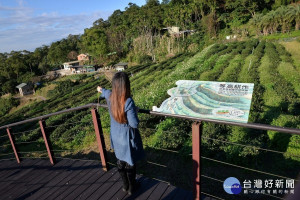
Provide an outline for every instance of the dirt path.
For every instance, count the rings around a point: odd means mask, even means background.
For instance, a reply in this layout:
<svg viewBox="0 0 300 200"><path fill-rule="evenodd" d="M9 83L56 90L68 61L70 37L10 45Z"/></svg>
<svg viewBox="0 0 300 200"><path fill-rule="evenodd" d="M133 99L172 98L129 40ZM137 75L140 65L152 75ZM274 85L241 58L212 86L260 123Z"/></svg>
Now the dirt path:
<svg viewBox="0 0 300 200"><path fill-rule="evenodd" d="M47 100L45 97L41 96L37 96L37 98L39 98L44 101Z"/></svg>

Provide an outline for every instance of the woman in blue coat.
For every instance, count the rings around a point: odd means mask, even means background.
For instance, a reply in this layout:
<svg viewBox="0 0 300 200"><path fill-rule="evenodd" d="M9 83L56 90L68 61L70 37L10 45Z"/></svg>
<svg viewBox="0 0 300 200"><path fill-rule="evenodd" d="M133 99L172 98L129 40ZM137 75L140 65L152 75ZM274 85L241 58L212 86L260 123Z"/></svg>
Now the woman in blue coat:
<svg viewBox="0 0 300 200"><path fill-rule="evenodd" d="M144 152L141 137L138 128L139 120L137 114L137 108L131 96L130 89L130 82L128 77L126 73L122 72L117 72L114 76L112 80L112 90L108 90L99 86L97 88L98 92L102 92L101 97L105 98L107 102L109 110L111 122L110 137L111 142L111 146L114 151L117 158L117 167L123 181L123 191L127 191L130 196L136 187L136 179L135 181L136 173L136 162L144 157Z"/></svg>

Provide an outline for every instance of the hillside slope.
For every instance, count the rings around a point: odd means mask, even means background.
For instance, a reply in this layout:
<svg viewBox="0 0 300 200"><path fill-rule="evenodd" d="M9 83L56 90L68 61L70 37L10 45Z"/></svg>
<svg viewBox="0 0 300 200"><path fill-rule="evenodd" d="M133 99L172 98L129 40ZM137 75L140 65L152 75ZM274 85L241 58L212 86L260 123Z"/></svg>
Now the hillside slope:
<svg viewBox="0 0 300 200"><path fill-rule="evenodd" d="M150 64L132 67L126 71L131 75L132 95L138 107L151 110L152 106L158 106L168 97L167 90L175 86L175 82L180 79L191 80L238 82L255 83L254 91L249 121L287 127L300 128L300 77L299 68L293 57L281 44L255 40L251 40L243 42L235 42L224 44L215 44L208 47L196 54L181 54L157 64ZM103 75L98 80L93 77L83 77L75 83L66 80L55 83L58 85L49 100L25 107L5 116L0 116L0 124L5 124L93 102L97 102L97 94L95 89L97 85L110 88L110 84ZM223 139L233 142L262 147L267 147L284 152L285 158L299 161L299 156L294 156L300 149L299 136L292 136L284 134L224 126L205 123L203 136L208 138ZM163 118L141 115L141 128L145 145L153 147L179 149L190 151L191 138L190 133L191 122L169 118ZM90 122L90 111L78 111L73 113L63 114L58 117L53 117L47 120L47 126L51 126L51 137L59 149L88 147L93 139L92 129L81 125ZM244 148L239 146L229 145L207 139L203 139L203 144L209 152L213 151L217 154L226 155L226 159L236 158L234 162L252 162L262 153L253 148ZM20 141L31 141L39 138L39 127L36 123L14 128L15 132L31 129L30 133L20 137ZM105 133L109 134L109 117L106 109L99 109ZM6 133L1 129L1 135ZM245 161L244 157L249 158Z"/></svg>

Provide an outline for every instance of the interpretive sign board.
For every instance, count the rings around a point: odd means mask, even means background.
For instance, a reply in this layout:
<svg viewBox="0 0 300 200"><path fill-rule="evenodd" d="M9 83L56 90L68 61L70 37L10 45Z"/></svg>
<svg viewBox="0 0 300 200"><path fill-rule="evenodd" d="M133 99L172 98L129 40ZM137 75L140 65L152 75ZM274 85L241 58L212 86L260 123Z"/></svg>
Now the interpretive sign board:
<svg viewBox="0 0 300 200"><path fill-rule="evenodd" d="M168 94L171 96L162 103L160 107L153 106L153 111L161 112L165 113L183 115L194 117L214 119L247 123L249 115L254 85L253 83L244 83L222 82L198 81L184 80L180 80L176 82L177 87L168 90Z"/></svg>

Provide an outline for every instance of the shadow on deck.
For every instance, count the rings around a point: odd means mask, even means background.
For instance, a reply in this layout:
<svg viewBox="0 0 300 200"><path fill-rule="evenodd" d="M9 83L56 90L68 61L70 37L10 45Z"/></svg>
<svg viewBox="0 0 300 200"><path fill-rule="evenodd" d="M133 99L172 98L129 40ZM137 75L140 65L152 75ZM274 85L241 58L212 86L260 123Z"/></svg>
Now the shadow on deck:
<svg viewBox="0 0 300 200"><path fill-rule="evenodd" d="M105 200L112 199L150 199L154 200L159 199L176 199L181 200L188 199L192 199L192 192L177 188L166 183L140 176L136 177L140 183L139 190L130 197L121 189L122 185L120 177L115 167L107 172L102 170L100 162L94 161L71 160L67 159L60 160L52 167L48 160L36 159L25 159L19 164L15 161L0 161L0 185L1 199L71 199L101 199ZM204 198L206 200L211 198Z"/></svg>

